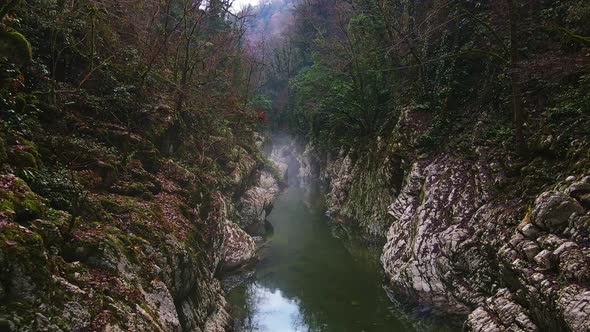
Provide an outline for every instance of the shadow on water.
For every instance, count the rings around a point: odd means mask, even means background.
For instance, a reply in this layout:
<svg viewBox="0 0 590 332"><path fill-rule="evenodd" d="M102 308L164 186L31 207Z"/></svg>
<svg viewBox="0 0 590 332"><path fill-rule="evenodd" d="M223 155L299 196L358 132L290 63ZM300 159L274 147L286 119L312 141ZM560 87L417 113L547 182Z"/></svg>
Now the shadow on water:
<svg viewBox="0 0 590 332"><path fill-rule="evenodd" d="M456 331L457 327L451 327L407 313L398 305L391 301L383 287L383 279L378 260L378 252L351 238L342 239L324 214L323 194L316 183L304 187L291 184L279 197L269 219L275 229L267 248L253 275L247 281L232 289L228 295L228 299L232 305L237 331L285 332L294 331L356 331ZM297 173L290 171L290 179L295 178Z"/></svg>

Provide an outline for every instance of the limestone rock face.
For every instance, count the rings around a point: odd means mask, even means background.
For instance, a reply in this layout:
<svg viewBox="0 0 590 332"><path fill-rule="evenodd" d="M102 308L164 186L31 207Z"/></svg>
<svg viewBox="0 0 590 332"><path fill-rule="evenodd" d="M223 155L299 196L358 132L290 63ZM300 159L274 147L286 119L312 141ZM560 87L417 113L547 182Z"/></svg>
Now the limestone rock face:
<svg viewBox="0 0 590 332"><path fill-rule="evenodd" d="M221 225L226 215L224 211L212 211L202 230L210 235L208 243L210 251L202 252L180 232L145 232L141 238L131 231L125 232L115 227L105 228L76 229L68 241L64 235L71 217L67 212L54 211L48 213L43 200L15 176L0 176L0 197L14 197L14 212L1 212L0 253L0 325L13 331L86 331L98 329L108 331L222 331L229 323L223 291L213 274L220 259L223 231ZM165 221L190 227L179 211L167 209ZM17 222L19 215L31 215L34 206L37 219L23 226ZM161 193L153 200L165 208L171 196ZM28 303L32 307L15 312L14 300ZM53 270L46 268L58 262L60 269ZM27 202L26 209L20 208L20 201ZM5 195L7 187L13 195ZM221 201L212 206L223 206ZM64 258L56 259L58 254ZM137 205L146 209L146 205Z"/></svg>
<svg viewBox="0 0 590 332"><path fill-rule="evenodd" d="M522 306L516 303L510 292L506 289L500 289L496 295L486 300L485 306L477 308L470 314L466 325L467 329L476 332L491 332L512 331L535 332L540 330L524 312L526 311Z"/></svg>
<svg viewBox="0 0 590 332"><path fill-rule="evenodd" d="M173 299L165 284L161 281L154 280L150 285L150 289L146 291L142 287L140 290L145 298L149 308L154 312L157 313L157 320L169 331L181 331L181 326Z"/></svg>
<svg viewBox="0 0 590 332"><path fill-rule="evenodd" d="M320 177L319 159L312 144L308 144L304 150L302 154L295 154L299 164L298 178L301 183L307 183Z"/></svg>
<svg viewBox="0 0 590 332"><path fill-rule="evenodd" d="M319 169L320 179L327 184L328 191L326 195L327 215L337 222L351 224L360 228L368 239L378 240L380 242L385 239L391 219L387 217L387 208L391 203L401 187L401 161L399 156L388 156L377 165L373 165L367 160L353 160L354 151L346 151L342 149L336 154L326 156ZM375 148L380 151L386 148L380 140ZM317 165L317 158L304 158L313 163ZM307 151L314 151L308 147Z"/></svg>
<svg viewBox="0 0 590 332"><path fill-rule="evenodd" d="M272 209L273 203L280 191L278 176L285 179L288 169L286 155L291 147L284 145L274 146L270 160L278 174L268 166L260 170L252 167L248 176L243 176L240 180L246 188L237 201L224 200L222 204L223 208L221 215L223 219L223 240L221 247L220 263L223 271L227 272L238 268L251 262L256 254L256 244L252 236L264 235L266 231L266 218ZM264 140L260 135L258 148L262 149Z"/></svg>
<svg viewBox="0 0 590 332"><path fill-rule="evenodd" d="M355 175L354 166L350 157L343 151L342 151L334 158L328 158L325 169L322 175L324 179L329 179L330 183L330 190L327 194L326 200L327 202L327 214L333 217L339 213L348 195L349 189Z"/></svg>
<svg viewBox="0 0 590 332"><path fill-rule="evenodd" d="M570 285L562 291L558 300L558 308L563 314L564 320L573 331L588 331L590 324L590 291L586 288L576 285Z"/></svg>
<svg viewBox="0 0 590 332"><path fill-rule="evenodd" d="M552 186L552 190L539 193L528 214L526 201L503 199L501 194L494 190L494 184L501 181L503 174L495 169L493 162L471 161L442 156L415 162L406 176L402 190L388 209L393 218L381 259L386 274L394 290L420 302L452 313L469 315L465 327L472 331L520 331L559 330L586 331L590 329L590 290L587 285L590 280L589 211L582 203L586 188L580 181L571 180Z"/></svg>
<svg viewBox="0 0 590 332"><path fill-rule="evenodd" d="M272 209L274 200L280 191L277 181L270 172L264 170L259 172L256 184L245 192L239 201L238 206L239 215L240 215L239 225L250 234L255 235L259 235L264 234L264 230L266 217Z"/></svg>
<svg viewBox="0 0 590 332"><path fill-rule="evenodd" d="M269 159L274 165L280 176L284 182L289 182L288 176L289 166L289 158L293 158L297 155L295 143L291 142L290 144L279 145L274 147L273 148Z"/></svg>
<svg viewBox="0 0 590 332"><path fill-rule="evenodd" d="M224 226L224 241L222 263L223 268L230 270L246 264L251 261L255 254L256 246L254 241L251 236L244 231L237 225L227 220Z"/></svg>
<svg viewBox="0 0 590 332"><path fill-rule="evenodd" d="M487 234L497 231L483 227L476 229L477 225L485 225L487 220L496 220L501 213L488 202L491 196L487 193L490 172L484 164L473 164L463 161L444 157L433 161L424 161L415 163L406 178L405 185L397 198L389 208L389 213L394 219L389 230L381 261L394 289L423 303L441 308L446 311L458 314L467 314L474 303L484 301L486 292L494 287L490 277L494 275L494 268L489 263L489 245L482 241ZM501 241L501 237L496 237L495 241Z"/></svg>

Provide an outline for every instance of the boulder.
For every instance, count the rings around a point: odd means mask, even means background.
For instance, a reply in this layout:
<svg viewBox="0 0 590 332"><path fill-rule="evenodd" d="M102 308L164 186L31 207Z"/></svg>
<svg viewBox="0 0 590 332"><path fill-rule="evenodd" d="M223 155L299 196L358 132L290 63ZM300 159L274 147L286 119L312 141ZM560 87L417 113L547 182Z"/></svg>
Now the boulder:
<svg viewBox="0 0 590 332"><path fill-rule="evenodd" d="M537 236L540 232L539 228L532 224L528 223L521 228L521 233L528 238L533 238Z"/></svg>
<svg viewBox="0 0 590 332"><path fill-rule="evenodd" d="M590 183L580 181L573 184L567 189L567 193L572 197L576 198L582 195L590 193Z"/></svg>
<svg viewBox="0 0 590 332"><path fill-rule="evenodd" d="M531 222L542 229L554 231L561 231L567 226L570 216L583 214L584 210L582 206L576 200L562 192L550 191L542 194L536 199L534 208L531 214Z"/></svg>
<svg viewBox="0 0 590 332"><path fill-rule="evenodd" d="M522 244L522 249L521 249L523 253L529 261L532 261L535 257L541 250L539 246L535 242L531 241L527 241Z"/></svg>
<svg viewBox="0 0 590 332"><path fill-rule="evenodd" d="M262 235L265 231L265 219L272 209L274 200L279 193L280 189L276 180L270 172L264 171L260 171L257 182L255 186L247 190L240 200L238 206L240 218L239 223L241 227L253 235Z"/></svg>
<svg viewBox="0 0 590 332"><path fill-rule="evenodd" d="M237 225L229 221L226 221L224 227L224 242L222 254L222 266L224 270L229 270L237 268L250 262L255 255L256 250L256 246L253 238L244 231Z"/></svg>
<svg viewBox="0 0 590 332"><path fill-rule="evenodd" d="M548 250L543 250L534 257L534 260L541 269L546 270L547 270L551 269L552 265L552 261L551 260L552 256L552 252Z"/></svg>

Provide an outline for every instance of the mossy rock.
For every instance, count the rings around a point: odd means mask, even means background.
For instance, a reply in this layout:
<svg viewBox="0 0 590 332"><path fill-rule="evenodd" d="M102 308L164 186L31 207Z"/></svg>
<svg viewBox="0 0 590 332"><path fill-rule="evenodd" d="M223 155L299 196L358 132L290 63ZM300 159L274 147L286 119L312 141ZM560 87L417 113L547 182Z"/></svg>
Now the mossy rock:
<svg viewBox="0 0 590 332"><path fill-rule="evenodd" d="M104 188L108 188L115 182L118 177L118 171L116 167L111 164L106 163L102 162L98 162L98 172L102 179L102 185Z"/></svg>
<svg viewBox="0 0 590 332"><path fill-rule="evenodd" d="M39 169L41 165L41 160L40 155L35 144L32 142L21 138L17 138L18 145L16 145L10 148L8 154L8 163L12 166L20 170L29 168L34 169Z"/></svg>
<svg viewBox="0 0 590 332"><path fill-rule="evenodd" d="M10 164L18 169L25 169L27 168L38 169L39 165L38 166L37 160L34 155L26 151L15 151L10 154Z"/></svg>
<svg viewBox="0 0 590 332"><path fill-rule="evenodd" d="M127 260L132 260L128 255L129 249L133 244L127 234L115 227L101 227L99 222L94 229L90 229L80 230L75 233L74 240L66 243L64 248L63 255L68 262L80 261L94 268L102 269L111 273L117 272L118 268L118 263L123 255Z"/></svg>
<svg viewBox="0 0 590 332"><path fill-rule="evenodd" d="M35 195L28 195L21 200L22 201L17 201L15 205L17 214L17 220L22 221L26 221L31 220L42 217L45 213L47 209L46 207L39 197Z"/></svg>
<svg viewBox="0 0 590 332"><path fill-rule="evenodd" d="M66 242L63 249L62 255L64 259L68 262L86 262L92 257L96 256L96 253L99 252L99 243L85 238L81 238L81 241L74 241Z"/></svg>
<svg viewBox="0 0 590 332"><path fill-rule="evenodd" d="M21 65L28 64L32 59L32 48L30 43L22 34L18 32L13 30L7 31L3 29L0 29L0 55L7 57L11 61L17 64Z"/></svg>
<svg viewBox="0 0 590 332"><path fill-rule="evenodd" d="M26 184L23 180L18 178L13 175L0 176L1 191L0 189L0 211L12 219L21 223L27 223L36 219L43 218L46 214L48 209L44 202L43 198L35 194Z"/></svg>
<svg viewBox="0 0 590 332"><path fill-rule="evenodd" d="M37 233L28 228L13 223L9 223L4 225L0 234L0 267L0 279L4 281L7 286L7 293L4 300L9 301L14 300L20 302L29 302L42 298L48 294L47 290L51 285L50 273L48 269L48 262L43 240L41 236Z"/></svg>
<svg viewBox="0 0 590 332"><path fill-rule="evenodd" d="M73 217L68 213L63 211L50 209L46 215L46 218L42 219L37 219L32 222L31 228L41 235L46 245L51 246L60 247L63 243L63 235L67 233Z"/></svg>
<svg viewBox="0 0 590 332"><path fill-rule="evenodd" d="M128 207L124 205L118 203L112 200L105 198L100 201L101 206L107 211L111 213L117 214L121 214L128 213L131 209Z"/></svg>
<svg viewBox="0 0 590 332"><path fill-rule="evenodd" d="M153 198L153 194L143 183L139 182L134 182L130 183L119 183L113 186L112 191L119 194L134 197L140 197L148 200Z"/></svg>
<svg viewBox="0 0 590 332"><path fill-rule="evenodd" d="M139 182L133 182L135 183L131 183L127 189L127 193L132 196L136 196L141 197L146 199L150 199L153 198L151 191L147 189L147 188L143 183Z"/></svg>
<svg viewBox="0 0 590 332"><path fill-rule="evenodd" d="M161 191L162 193L162 185L161 183L157 181L152 181L154 182L149 182L145 184L146 188L149 190L152 195L158 195Z"/></svg>
<svg viewBox="0 0 590 332"><path fill-rule="evenodd" d="M151 149L145 149L137 152L137 156L141 161L143 166L147 171L152 172L157 172L160 168L162 164L161 161L161 157L160 153L157 149L153 148Z"/></svg>

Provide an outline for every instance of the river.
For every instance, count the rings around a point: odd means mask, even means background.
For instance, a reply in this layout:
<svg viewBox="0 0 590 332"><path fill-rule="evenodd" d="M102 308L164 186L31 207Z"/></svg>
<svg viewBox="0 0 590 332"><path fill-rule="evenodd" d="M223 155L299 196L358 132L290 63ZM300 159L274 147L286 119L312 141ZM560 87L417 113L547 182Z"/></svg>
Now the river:
<svg viewBox="0 0 590 332"><path fill-rule="evenodd" d="M414 309L409 313L389 298L384 283L378 260L378 252L345 235L346 231L331 224L325 215L323 196L316 184L303 188L294 184L280 194L268 219L274 227L274 232L271 236L255 271L247 280L231 290L228 299L233 308L237 331L282 332L316 331L353 332L386 331L390 332L415 331L454 331L458 330L434 320Z"/></svg>
<svg viewBox="0 0 590 332"><path fill-rule="evenodd" d="M299 164L290 151L287 156L289 186L278 197L268 220L273 225L274 231L261 251L262 258L252 273L229 292L228 299L233 309L232 315L236 318L235 331L242 332L405 332L419 331L438 332L456 331L460 328L432 316L423 308L403 306L394 300L394 296L384 287L384 279L379 262L379 250L350 235L346 228L333 224L325 214L324 194L317 183L301 184L298 178ZM278 148L288 145L292 140L288 137L275 138Z"/></svg>

